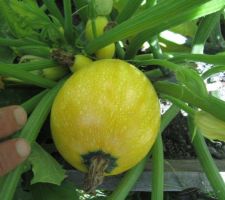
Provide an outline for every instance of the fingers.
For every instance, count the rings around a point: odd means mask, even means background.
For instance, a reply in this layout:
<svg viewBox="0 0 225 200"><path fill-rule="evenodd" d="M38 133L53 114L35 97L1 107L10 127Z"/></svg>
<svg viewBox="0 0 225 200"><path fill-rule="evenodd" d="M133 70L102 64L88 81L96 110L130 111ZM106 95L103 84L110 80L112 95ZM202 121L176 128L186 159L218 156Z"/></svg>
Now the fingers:
<svg viewBox="0 0 225 200"><path fill-rule="evenodd" d="M16 166L24 161L30 153L30 145L23 139L16 139L12 140L9 140L2 143L0 143L0 176L3 176L16 167Z"/></svg>
<svg viewBox="0 0 225 200"><path fill-rule="evenodd" d="M18 106L6 106L8 107L0 108L0 138L5 137L13 133L21 128L25 123L27 119L27 115L25 111L22 107Z"/></svg>

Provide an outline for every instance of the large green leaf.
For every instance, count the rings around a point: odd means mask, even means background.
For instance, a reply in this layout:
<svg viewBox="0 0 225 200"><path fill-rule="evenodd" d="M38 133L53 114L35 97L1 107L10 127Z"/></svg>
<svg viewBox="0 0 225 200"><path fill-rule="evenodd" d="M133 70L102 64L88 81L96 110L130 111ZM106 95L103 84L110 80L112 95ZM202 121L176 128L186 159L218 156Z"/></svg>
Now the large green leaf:
<svg viewBox="0 0 225 200"><path fill-rule="evenodd" d="M33 147L32 148L32 152L29 158L29 162L30 161L32 165L32 169L34 176L32 180L31 179L31 184L40 183L38 182L50 183L58 185L62 184L61 183L65 178L65 172L66 172L58 162L37 143L34 143Z"/></svg>
<svg viewBox="0 0 225 200"><path fill-rule="evenodd" d="M33 196L33 200L79 200L79 197L75 187L72 183L66 180L59 186L54 185L45 183L46 184L35 184L31 186L31 191Z"/></svg>
<svg viewBox="0 0 225 200"><path fill-rule="evenodd" d="M21 184L18 188L17 186L17 189L13 198L13 200L33 200L33 198L31 192L25 191L23 189Z"/></svg>

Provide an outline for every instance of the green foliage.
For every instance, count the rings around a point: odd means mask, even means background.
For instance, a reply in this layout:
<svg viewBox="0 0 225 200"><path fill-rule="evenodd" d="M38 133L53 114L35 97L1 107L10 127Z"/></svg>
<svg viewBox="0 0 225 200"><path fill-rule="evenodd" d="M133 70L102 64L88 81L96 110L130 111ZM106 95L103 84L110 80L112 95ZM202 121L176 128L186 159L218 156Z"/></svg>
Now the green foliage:
<svg viewBox="0 0 225 200"><path fill-rule="evenodd" d="M74 61L74 53L82 54L95 59L94 54L97 50L111 43L116 42L116 58L124 59L140 68L154 82L154 86L160 98L168 100L174 105L162 116L161 133L181 109L185 110L191 119L199 109L211 114L215 120L225 121L225 102L209 94L205 83L209 77L225 70L225 42L222 28L225 23L224 11L225 5L225 0L158 0L136 1L122 0L114 0L112 12L107 11L108 20L114 20L103 34L90 41L85 40L84 31L86 23L89 18L94 19L98 14L94 2L89 0L65 0L61 2L44 0L40 1L30 0L0 0L0 84L5 86L5 90L0 91L0 106L21 103L26 100L22 105L30 115L27 123L23 129L15 134L14 137L22 137L28 140L32 145L32 153L29 160L4 177L0 178L0 199L9 200L13 199L17 200L86 199L85 194L77 191L74 185L65 178L65 171L55 158L53 157L38 144L36 140L41 129L48 116L55 96L66 78L66 73L62 68L51 76L55 81L45 78L39 73L30 72L36 70L45 70L52 67L61 65L60 61L70 59L71 66ZM219 199L225 199L225 187L216 167L211 159L201 134L195 126L194 122L190 120L190 130L194 148L205 171ZM163 200L163 151L161 138L159 137L152 151L153 157L153 167L154 173L152 183L153 189L152 200ZM132 188L144 169L148 156L127 173L110 196L105 198L118 200L127 198ZM158 35L162 32L167 30L178 33L186 39L182 44L176 44ZM194 68L198 62L212 65L210 69L201 74ZM21 174L28 171L29 180L24 183L21 178ZM103 199L103 197L95 197L89 196L88 199ZM52 52L62 52L66 53L55 56ZM57 83L56 75L60 75L61 82ZM211 55L207 48L215 50ZM93 31L96 26L93 22ZM167 45L166 49L163 45ZM200 123L204 127L204 123Z"/></svg>
<svg viewBox="0 0 225 200"><path fill-rule="evenodd" d="M3 16L9 27L11 33L14 37L18 38L31 37L37 39L46 40L52 42L57 41L63 37L62 26L56 18L52 16L48 17L40 7L39 8L36 1L28 1L30 0L19 1L15 0L9 1L4 0L0 2L0 10Z"/></svg>
<svg viewBox="0 0 225 200"><path fill-rule="evenodd" d="M39 145L40 144L34 143L32 147L32 152L30 156L29 157L29 162L31 163L32 167L33 174L34 176L31 181L31 184L40 183L38 182L46 183L50 183L58 185L60 185L63 180L64 180L65 176L65 171L56 160Z"/></svg>
<svg viewBox="0 0 225 200"><path fill-rule="evenodd" d="M79 197L77 192L76 189L72 183L66 180L59 186L54 185L46 183L44 184L39 183L31 186L31 190L33 198L33 200L63 200L61 199L70 200L79 200Z"/></svg>

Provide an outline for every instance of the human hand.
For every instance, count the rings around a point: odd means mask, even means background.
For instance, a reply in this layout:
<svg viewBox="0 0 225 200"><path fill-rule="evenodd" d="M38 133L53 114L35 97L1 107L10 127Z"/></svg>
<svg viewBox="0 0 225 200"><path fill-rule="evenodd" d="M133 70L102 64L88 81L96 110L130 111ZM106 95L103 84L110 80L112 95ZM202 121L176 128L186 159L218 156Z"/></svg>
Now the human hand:
<svg viewBox="0 0 225 200"><path fill-rule="evenodd" d="M16 138L18 139L14 139L6 140L0 143L0 176L2 176L6 174L13 169L19 164L23 162L26 159L30 152L30 146L25 140L21 138ZM27 119L27 115L23 108L19 106L8 106L6 107L0 108L0 139L4 138L12 134L21 128L25 124Z"/></svg>

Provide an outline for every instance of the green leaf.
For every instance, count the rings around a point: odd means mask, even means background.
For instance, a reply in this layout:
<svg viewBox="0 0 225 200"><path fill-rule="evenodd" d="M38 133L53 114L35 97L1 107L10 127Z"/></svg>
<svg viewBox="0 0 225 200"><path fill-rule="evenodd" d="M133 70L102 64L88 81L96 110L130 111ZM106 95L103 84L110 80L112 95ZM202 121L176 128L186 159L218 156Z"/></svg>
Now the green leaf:
<svg viewBox="0 0 225 200"><path fill-rule="evenodd" d="M32 194L29 192L23 190L22 185L21 185L19 186L18 186L14 196L13 200L33 200Z"/></svg>
<svg viewBox="0 0 225 200"><path fill-rule="evenodd" d="M203 80L199 74L193 69L180 66L179 65L178 70L175 71L176 77L177 80L181 82L181 84L185 85L190 91L195 93L203 97L205 96L206 98L208 95L208 93L205 84Z"/></svg>
<svg viewBox="0 0 225 200"><path fill-rule="evenodd" d="M12 63L16 57L15 53L9 48L7 47L1 47L0 45L0 63Z"/></svg>
<svg viewBox="0 0 225 200"><path fill-rule="evenodd" d="M12 63L12 62L15 58L16 57L12 50L11 50L7 47L1 47L0 45L0 63ZM5 20L4 19L3 14L4 13L0 12L0 36L5 36L7 35L8 27Z"/></svg>
<svg viewBox="0 0 225 200"><path fill-rule="evenodd" d="M34 176L32 180L31 179L31 184L34 184L39 182L50 183L58 185L62 184L61 183L65 178L65 172L66 172L58 162L37 143L34 143L32 148L32 152L29 158L29 162L30 161L32 165L32 169Z"/></svg>
<svg viewBox="0 0 225 200"><path fill-rule="evenodd" d="M0 12L3 13L4 20L6 21L10 30L14 37L20 38L29 37L29 36L33 38L55 42L63 38L63 33L62 26L58 19L52 16L48 16L38 5L36 1L24 0L19 1L17 0L5 1L7 0L2 0L0 3Z"/></svg>
<svg viewBox="0 0 225 200"><path fill-rule="evenodd" d="M79 200L79 197L75 187L70 181L66 180L59 186L54 185L45 183L39 184L35 184L31 186L31 191L33 196L33 200Z"/></svg>

